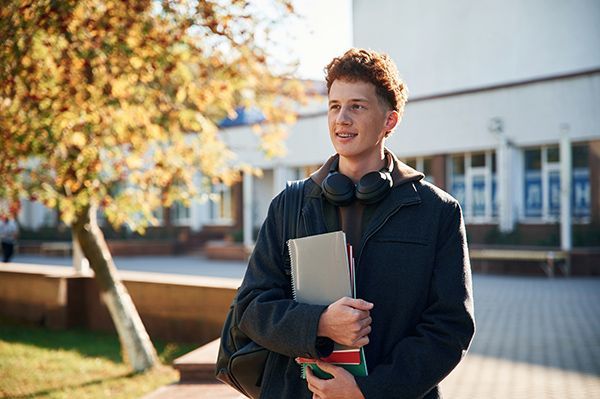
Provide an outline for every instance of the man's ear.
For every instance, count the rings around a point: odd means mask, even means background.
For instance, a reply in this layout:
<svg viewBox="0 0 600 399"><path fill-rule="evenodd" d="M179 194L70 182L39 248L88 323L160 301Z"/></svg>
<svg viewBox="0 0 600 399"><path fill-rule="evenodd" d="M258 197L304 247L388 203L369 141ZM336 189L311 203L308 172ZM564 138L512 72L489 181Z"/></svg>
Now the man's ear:
<svg viewBox="0 0 600 399"><path fill-rule="evenodd" d="M386 137L390 135L392 130L395 128L398 123L399 119L399 114L397 111L393 110L389 111L385 124L386 133Z"/></svg>

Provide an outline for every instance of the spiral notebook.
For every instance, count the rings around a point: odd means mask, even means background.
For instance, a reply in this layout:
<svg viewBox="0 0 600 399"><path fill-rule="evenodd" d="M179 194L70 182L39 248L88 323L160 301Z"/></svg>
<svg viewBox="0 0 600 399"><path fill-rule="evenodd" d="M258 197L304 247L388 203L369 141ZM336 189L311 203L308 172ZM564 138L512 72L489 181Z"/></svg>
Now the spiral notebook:
<svg viewBox="0 0 600 399"><path fill-rule="evenodd" d="M294 299L298 302L319 305L328 305L345 296L354 297L354 279L353 262L351 249L346 242L345 233L341 231L328 233L288 240L288 245L291 264L291 274ZM345 347L336 343L332 354L328 357L321 360L330 362L345 368L356 376L367 376L367 371L363 349ZM303 365L301 376L305 377L305 368L308 363L318 377L327 378L332 377L319 369L314 363L314 359L300 358L296 360Z"/></svg>

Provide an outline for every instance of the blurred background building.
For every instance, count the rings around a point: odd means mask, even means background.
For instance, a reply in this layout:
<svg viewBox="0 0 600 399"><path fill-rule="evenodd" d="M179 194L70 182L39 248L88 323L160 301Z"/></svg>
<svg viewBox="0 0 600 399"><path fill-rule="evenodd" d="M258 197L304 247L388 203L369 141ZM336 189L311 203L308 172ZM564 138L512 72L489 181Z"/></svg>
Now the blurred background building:
<svg viewBox="0 0 600 399"><path fill-rule="evenodd" d="M572 227L572 244L577 247L600 247L600 23L600 3L594 0L560 1L535 0L424 2L385 0L374 1L354 0L352 4L353 45L387 52L395 61L410 90L410 96L402 122L388 142L388 147L407 163L425 173L427 179L453 195L460 201L466 218L470 243L484 245L504 244L560 247L561 202L570 202L568 220ZM161 213L161 223L168 233L157 236L167 237L175 231L182 250L198 248L209 239L229 236L249 244L264 218L271 198L283 189L286 181L306 177L334 152L329 140L326 118L326 91L323 82L307 82L311 91L322 94L300 109L298 122L291 128L286 143L288 154L282 158L266 160L257 149L257 140L250 125L260 121L260 113L244 111L235 119L222 122L222 132L240 159L263 169L263 177L245 176L242 182L232 187L215 184L211 189L218 201L196 202L190 207L177 205ZM56 216L35 202L25 202L19 216L20 225L33 231L56 226ZM561 181L566 178L569 193L561 195Z"/></svg>

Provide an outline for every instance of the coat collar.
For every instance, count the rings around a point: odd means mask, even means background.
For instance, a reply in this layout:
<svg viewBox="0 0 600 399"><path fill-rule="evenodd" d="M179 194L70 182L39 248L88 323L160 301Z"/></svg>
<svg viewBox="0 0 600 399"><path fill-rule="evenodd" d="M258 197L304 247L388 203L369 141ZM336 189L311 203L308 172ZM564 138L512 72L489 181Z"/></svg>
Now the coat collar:
<svg viewBox="0 0 600 399"><path fill-rule="evenodd" d="M387 149L385 150L391 155L394 161L394 169L393 173L394 187L386 197L378 204L378 208L375 215L368 225L364 236L367 237L372 234L382 226L389 217L401 207L420 203L421 199L416 187L417 182L421 180L424 176L422 173L399 161L395 155ZM306 230L307 235L313 235L327 232L322 204L323 198L322 190L320 184L327 175L331 164L337 155L337 154L328 159L319 170L312 174L308 180L308 186L306 190L306 199L302 209L302 220Z"/></svg>
<svg viewBox="0 0 600 399"><path fill-rule="evenodd" d="M418 181L424 178L424 174L417 171L399 160L393 152L386 148L384 148L385 153L391 156L393 160L394 166L392 173L392 178L395 186L399 186L407 182ZM319 187L330 172L331 165L336 158L340 158L338 154L334 154L316 171L309 178L314 181Z"/></svg>

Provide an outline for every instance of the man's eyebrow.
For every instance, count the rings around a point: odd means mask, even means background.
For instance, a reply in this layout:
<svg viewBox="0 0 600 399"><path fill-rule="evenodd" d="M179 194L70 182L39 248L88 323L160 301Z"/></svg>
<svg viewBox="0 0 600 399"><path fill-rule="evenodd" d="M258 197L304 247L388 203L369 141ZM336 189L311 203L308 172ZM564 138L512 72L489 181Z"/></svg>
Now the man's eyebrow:
<svg viewBox="0 0 600 399"><path fill-rule="evenodd" d="M348 100L351 102L364 102L368 103L370 101L366 98L355 98ZM331 99L327 102L332 103L337 103L341 101L339 100L335 99Z"/></svg>

